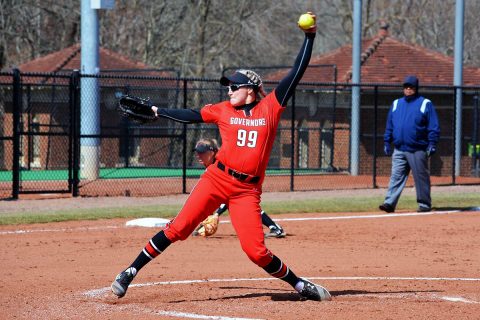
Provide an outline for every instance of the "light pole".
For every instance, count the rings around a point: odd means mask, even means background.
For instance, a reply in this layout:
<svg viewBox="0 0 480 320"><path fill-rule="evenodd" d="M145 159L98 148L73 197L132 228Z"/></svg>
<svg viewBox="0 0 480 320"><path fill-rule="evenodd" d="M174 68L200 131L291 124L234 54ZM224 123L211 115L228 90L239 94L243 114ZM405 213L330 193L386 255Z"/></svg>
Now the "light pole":
<svg viewBox="0 0 480 320"><path fill-rule="evenodd" d="M81 0L81 81L80 85L81 99L81 105L80 134L81 132L80 152L81 177L88 180L94 180L98 178L99 174L100 152L100 139L98 136L100 133L100 90L97 76L100 72L99 61L99 37L98 14L97 10L102 9L112 9L114 6L114 0Z"/></svg>

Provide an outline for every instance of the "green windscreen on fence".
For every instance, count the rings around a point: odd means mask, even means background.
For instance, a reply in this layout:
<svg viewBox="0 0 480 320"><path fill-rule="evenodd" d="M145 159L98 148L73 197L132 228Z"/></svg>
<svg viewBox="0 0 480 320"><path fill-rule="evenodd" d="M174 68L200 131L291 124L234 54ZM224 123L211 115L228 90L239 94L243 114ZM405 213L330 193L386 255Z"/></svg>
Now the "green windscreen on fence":
<svg viewBox="0 0 480 320"><path fill-rule="evenodd" d="M124 179L147 178L157 178L178 177L182 177L183 173L182 169L166 168L101 168L99 174L99 179ZM24 170L20 172L20 180L25 181L47 181L68 180L68 170L32 170L30 171ZM198 177L206 170L202 169L187 169L186 174L187 178ZM5 182L12 181L12 171L0 171L0 182ZM291 174L289 170L283 169L285 170L267 170L267 175L286 175ZM295 173L300 175L305 174L318 174L324 172L320 170L295 170Z"/></svg>

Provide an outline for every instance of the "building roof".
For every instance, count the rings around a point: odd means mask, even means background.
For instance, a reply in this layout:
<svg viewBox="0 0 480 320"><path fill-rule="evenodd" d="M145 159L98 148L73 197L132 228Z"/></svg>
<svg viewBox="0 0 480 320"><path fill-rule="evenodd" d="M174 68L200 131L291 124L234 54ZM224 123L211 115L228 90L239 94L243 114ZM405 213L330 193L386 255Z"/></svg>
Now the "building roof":
<svg viewBox="0 0 480 320"><path fill-rule="evenodd" d="M420 85L453 85L454 63L453 58L423 47L406 43L389 36L387 24L383 24L378 34L371 39L362 40L361 69L361 83L389 83L396 84L401 83L406 75L416 75L420 80ZM337 82L351 82L352 74L352 45L346 45L337 49L322 55L311 57L310 66L319 65L336 65L337 71ZM309 67L302 78L302 82L335 82L331 72L324 68L313 68ZM480 68L464 65L463 72L463 82L465 86L480 86ZM280 71L265 77L270 80L280 80L286 71Z"/></svg>
<svg viewBox="0 0 480 320"><path fill-rule="evenodd" d="M24 73L54 73L62 71L70 71L76 69L80 70L81 64L81 47L79 43L44 56L34 59L19 66L20 71ZM100 47L99 50L99 62L101 72L116 70L138 72L149 70L153 70L154 69L143 63L134 61L124 56L107 49ZM160 76L166 76L165 73L159 75L158 70L155 75ZM151 72L148 75L153 75ZM142 74L146 75L144 71Z"/></svg>

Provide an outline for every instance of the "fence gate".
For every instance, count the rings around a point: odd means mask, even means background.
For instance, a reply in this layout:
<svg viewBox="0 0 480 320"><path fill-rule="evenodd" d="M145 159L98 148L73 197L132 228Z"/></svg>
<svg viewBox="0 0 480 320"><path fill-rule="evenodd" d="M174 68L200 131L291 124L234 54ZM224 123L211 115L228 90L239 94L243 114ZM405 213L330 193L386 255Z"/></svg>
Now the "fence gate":
<svg viewBox="0 0 480 320"><path fill-rule="evenodd" d="M12 197L17 198L19 194L46 193L72 193L72 168L75 131L75 113L74 102L78 94L74 76L48 75L21 75L15 71L12 105L13 139L13 178Z"/></svg>

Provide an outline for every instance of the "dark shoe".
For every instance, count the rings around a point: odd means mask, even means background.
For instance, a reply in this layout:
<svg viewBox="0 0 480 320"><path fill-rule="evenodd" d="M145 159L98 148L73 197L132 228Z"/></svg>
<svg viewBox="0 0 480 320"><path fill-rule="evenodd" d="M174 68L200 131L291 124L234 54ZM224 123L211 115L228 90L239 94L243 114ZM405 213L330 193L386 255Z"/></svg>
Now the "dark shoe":
<svg viewBox="0 0 480 320"><path fill-rule="evenodd" d="M133 280L136 274L136 270L133 268L127 268L126 270L117 275L114 281L111 286L112 292L120 298L124 296L130 284Z"/></svg>
<svg viewBox="0 0 480 320"><path fill-rule="evenodd" d="M303 278L299 278L304 284L304 285L303 289L299 292L303 299L304 300L326 301L327 301L331 300L331 296L327 289L319 285L313 283Z"/></svg>
<svg viewBox="0 0 480 320"><path fill-rule="evenodd" d="M429 207L419 207L417 210L417 212L430 212L432 209Z"/></svg>
<svg viewBox="0 0 480 320"><path fill-rule="evenodd" d="M270 232L266 234L265 235L266 238L283 238L287 235L286 234L282 228L278 228L278 227L273 226L271 227L270 228Z"/></svg>
<svg viewBox="0 0 480 320"><path fill-rule="evenodd" d="M396 210L395 209L392 205L385 203L383 203L383 204L379 206L379 209L388 213L392 213Z"/></svg>

